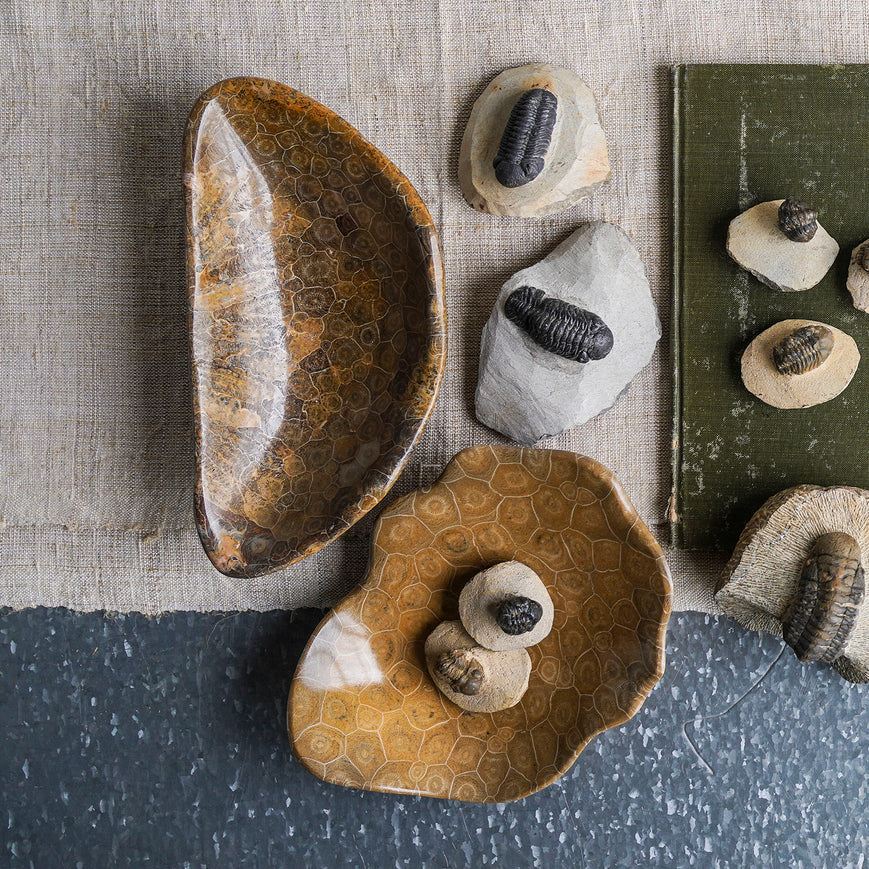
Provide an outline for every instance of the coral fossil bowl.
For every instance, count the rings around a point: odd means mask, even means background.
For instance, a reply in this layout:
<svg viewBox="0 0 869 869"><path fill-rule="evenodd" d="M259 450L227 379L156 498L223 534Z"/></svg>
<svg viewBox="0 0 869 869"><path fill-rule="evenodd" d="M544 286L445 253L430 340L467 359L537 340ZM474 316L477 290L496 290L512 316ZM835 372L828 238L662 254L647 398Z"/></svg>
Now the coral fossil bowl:
<svg viewBox="0 0 869 869"><path fill-rule="evenodd" d="M412 493L384 510L375 528L368 578L324 619L308 643L292 682L287 721L295 752L306 769L325 781L366 789L483 802L500 802L526 797L562 776L593 736L632 717L662 674L671 585L663 553L610 472L595 461L568 452L500 447L474 447L457 454L433 488ZM458 595L467 580L482 568L515 558L532 568L545 583L555 607L553 629L543 641L529 648L532 664L529 688L517 705L494 713L467 713L446 699L428 676L424 656L425 639L443 619L458 619Z"/></svg>
<svg viewBox="0 0 869 869"><path fill-rule="evenodd" d="M293 562L323 547L379 502L398 476L432 409L443 370L445 346L442 265L436 231L421 199L398 169L343 119L299 92L266 79L240 78L218 83L200 97L191 114L186 135L187 243L197 468L196 503L200 539L216 568L231 576L254 576Z"/></svg>

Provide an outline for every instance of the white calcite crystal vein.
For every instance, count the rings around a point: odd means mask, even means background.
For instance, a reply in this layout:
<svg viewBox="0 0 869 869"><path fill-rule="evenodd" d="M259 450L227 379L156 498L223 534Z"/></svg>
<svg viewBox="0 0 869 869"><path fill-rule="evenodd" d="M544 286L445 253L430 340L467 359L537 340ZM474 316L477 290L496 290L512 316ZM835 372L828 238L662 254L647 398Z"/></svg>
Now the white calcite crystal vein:
<svg viewBox="0 0 869 869"><path fill-rule="evenodd" d="M476 416L482 423L525 445L585 422L609 408L651 358L661 333L660 322L640 256L626 233L617 226L603 221L582 226L542 261L513 275L502 287L490 317L483 330L476 400ZM540 288L548 295L599 315L613 332L613 349L604 359L582 363L568 360L543 349L504 314L505 299L522 285Z"/></svg>

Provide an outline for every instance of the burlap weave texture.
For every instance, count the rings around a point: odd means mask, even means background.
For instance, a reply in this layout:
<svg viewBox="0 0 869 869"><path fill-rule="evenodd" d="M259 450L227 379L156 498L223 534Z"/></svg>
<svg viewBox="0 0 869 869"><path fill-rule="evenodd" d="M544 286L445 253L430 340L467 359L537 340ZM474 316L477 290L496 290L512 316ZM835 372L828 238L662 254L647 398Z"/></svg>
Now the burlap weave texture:
<svg viewBox="0 0 869 869"><path fill-rule="evenodd" d="M447 273L449 357L440 400L420 445L388 501L436 478L451 455L467 445L505 441L474 421L472 404L480 333L500 284L516 270L531 265L588 218L616 221L633 237L647 268L666 333L654 360L608 414L541 445L587 453L616 471L651 530L663 539L669 481L671 385L669 351L670 92L667 65L680 62L866 62L867 22L864 3L779 3L551 0L328 2L136 2L28 3L12 0L0 10L0 47L7 62L0 84L0 161L2 168L0 251L4 333L0 387L3 477L0 542L0 605L144 611L254 609L331 604L364 576L371 517L311 559L256 581L228 580L213 570L199 546L192 522L192 445L184 270L181 144L186 116L196 96L216 80L243 73L268 77L299 88L346 118L397 164L419 190L442 234ZM614 178L589 201L562 214L538 221L491 217L472 212L461 198L456 177L458 146L471 105L486 83L502 68L544 60L574 69L596 93L610 148ZM673 552L677 608L711 609L711 587L722 557Z"/></svg>

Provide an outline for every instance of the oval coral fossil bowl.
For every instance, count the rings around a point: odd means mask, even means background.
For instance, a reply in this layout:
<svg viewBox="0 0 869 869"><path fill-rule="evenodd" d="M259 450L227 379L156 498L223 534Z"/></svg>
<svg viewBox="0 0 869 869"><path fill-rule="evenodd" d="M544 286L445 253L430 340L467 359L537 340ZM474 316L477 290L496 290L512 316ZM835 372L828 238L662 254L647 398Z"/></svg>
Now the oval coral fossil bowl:
<svg viewBox="0 0 869 869"><path fill-rule="evenodd" d="M383 510L375 527L370 570L365 580L321 622L304 651L292 683L288 707L288 729L297 757L308 770L325 781L364 789L482 802L500 802L523 798L560 778L594 736L634 716L663 673L665 634L670 612L671 582L663 552L611 473L593 460L567 452L500 447L474 447L457 454L433 488L412 493ZM492 713L462 711L440 692L427 672L424 649L426 639L441 621L459 618L458 595L470 577L490 565L512 560L523 562L540 576L555 606L552 631L530 649L531 673L527 691L515 706Z"/></svg>
<svg viewBox="0 0 869 869"><path fill-rule="evenodd" d="M197 471L195 500L198 531L214 567L229 576L252 577L294 562L322 548L375 506L395 482L433 407L443 370L445 350L443 270L437 234L421 198L397 168L343 119L310 98L284 85L262 79L238 78L217 83L199 98L189 118L185 148L188 280Z"/></svg>

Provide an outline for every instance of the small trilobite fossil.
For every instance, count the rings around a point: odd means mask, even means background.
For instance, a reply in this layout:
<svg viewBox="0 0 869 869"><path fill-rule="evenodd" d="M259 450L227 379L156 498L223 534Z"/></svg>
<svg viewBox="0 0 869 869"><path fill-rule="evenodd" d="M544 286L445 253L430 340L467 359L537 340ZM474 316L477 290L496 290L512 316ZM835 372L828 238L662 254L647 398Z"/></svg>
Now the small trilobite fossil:
<svg viewBox="0 0 869 869"><path fill-rule="evenodd" d="M817 368L830 356L835 342L834 333L827 327L820 324L811 324L797 328L780 341L773 349L772 353L774 366L779 373L785 375L799 375Z"/></svg>
<svg viewBox="0 0 869 869"><path fill-rule="evenodd" d="M783 617L783 631L785 640L794 650L800 660L830 663L841 654L853 630L859 608L864 596L864 573L861 563L860 545L849 535L837 532L822 535L816 540L803 568L796 596Z"/></svg>
<svg viewBox="0 0 869 869"><path fill-rule="evenodd" d="M511 596L501 601L497 608L496 621L499 627L508 635L515 636L529 632L537 625L543 614L543 608L539 602L524 596Z"/></svg>
<svg viewBox="0 0 869 869"><path fill-rule="evenodd" d="M858 253L858 261L860 265L865 271L869 271L869 243L865 243Z"/></svg>
<svg viewBox="0 0 869 869"><path fill-rule="evenodd" d="M457 649L443 652L438 656L435 666L436 673L443 678L452 690L465 695L476 695L481 690L484 673L478 661L467 649Z"/></svg>
<svg viewBox="0 0 869 869"><path fill-rule="evenodd" d="M614 339L611 331L599 316L562 300L546 297L544 291L528 286L523 286L512 292L505 301L504 312L507 317L521 328L542 348L564 358L582 363L605 358L612 349Z"/></svg>
<svg viewBox="0 0 869 869"><path fill-rule="evenodd" d="M549 146L557 114L557 96L544 88L535 88L525 92L516 103L512 110L501 139L497 155L493 161L496 179L504 187L513 188L521 186L535 179L545 167L544 159Z"/></svg>
<svg viewBox="0 0 869 869"><path fill-rule="evenodd" d="M817 230L817 211L806 204L793 197L788 197L780 205L778 211L778 222L780 230L791 240L797 242L808 242L813 238Z"/></svg>

